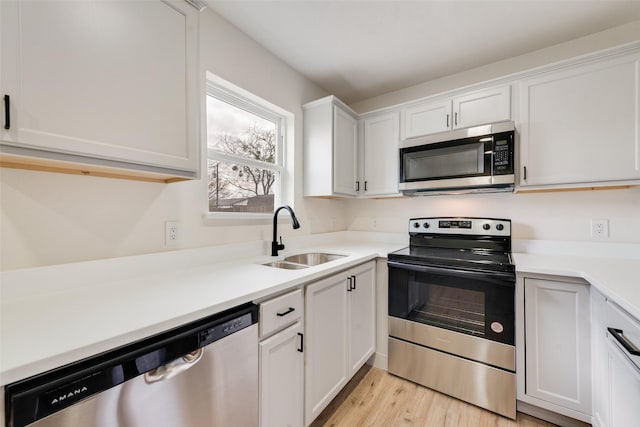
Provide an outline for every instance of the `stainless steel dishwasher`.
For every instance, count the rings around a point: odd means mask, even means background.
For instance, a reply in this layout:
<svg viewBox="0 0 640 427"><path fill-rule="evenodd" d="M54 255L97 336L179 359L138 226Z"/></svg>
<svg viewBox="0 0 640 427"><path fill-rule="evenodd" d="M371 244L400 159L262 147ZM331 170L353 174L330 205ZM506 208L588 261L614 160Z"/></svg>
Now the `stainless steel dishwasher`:
<svg viewBox="0 0 640 427"><path fill-rule="evenodd" d="M249 303L134 343L6 386L5 393L6 425L10 427L36 426L41 427L81 426L86 427L185 427L258 426L258 306Z"/></svg>

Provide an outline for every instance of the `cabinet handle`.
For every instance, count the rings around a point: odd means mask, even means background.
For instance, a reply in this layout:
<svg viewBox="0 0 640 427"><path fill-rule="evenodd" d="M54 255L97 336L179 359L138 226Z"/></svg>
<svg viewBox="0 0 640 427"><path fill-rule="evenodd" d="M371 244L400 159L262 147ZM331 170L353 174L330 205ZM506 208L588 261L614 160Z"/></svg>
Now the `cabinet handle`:
<svg viewBox="0 0 640 427"><path fill-rule="evenodd" d="M448 114L446 114L446 126L448 129L449 125L449 121L450 115Z"/></svg>
<svg viewBox="0 0 640 427"><path fill-rule="evenodd" d="M640 356L640 349L626 337L623 334L623 330L611 328L607 328L608 332L624 347L626 351L635 356Z"/></svg>
<svg viewBox="0 0 640 427"><path fill-rule="evenodd" d="M353 290L356 290L356 283L357 285L356 277L357 276L353 275L350 277L352 278L353 286Z"/></svg>
<svg viewBox="0 0 640 427"><path fill-rule="evenodd" d="M356 181L356 191L360 191L360 181Z"/></svg>
<svg viewBox="0 0 640 427"><path fill-rule="evenodd" d="M368 191L367 184L368 186L368 181L365 181L364 184L364 191Z"/></svg>
<svg viewBox="0 0 640 427"><path fill-rule="evenodd" d="M304 350L304 335L302 333L298 333L298 335L300 338L300 345L297 351L302 353Z"/></svg>
<svg viewBox="0 0 640 427"><path fill-rule="evenodd" d="M347 277L348 285L347 291L350 292L353 290L353 286L352 279L353 276Z"/></svg>
<svg viewBox="0 0 640 427"><path fill-rule="evenodd" d="M294 311L295 311L295 308L291 307L289 307L289 309L281 313L276 313L278 317L283 317L289 314Z"/></svg>
<svg viewBox="0 0 640 427"><path fill-rule="evenodd" d="M457 127L458 123L458 115L457 111L454 115L454 123Z"/></svg>
<svg viewBox="0 0 640 427"><path fill-rule="evenodd" d="M524 174L524 179L526 182L527 178L527 167L525 166L523 167L524 171L523 170Z"/></svg>
<svg viewBox="0 0 640 427"><path fill-rule="evenodd" d="M9 128L10 130L10 96L5 94L4 97L5 117L5 123L4 128L8 130Z"/></svg>

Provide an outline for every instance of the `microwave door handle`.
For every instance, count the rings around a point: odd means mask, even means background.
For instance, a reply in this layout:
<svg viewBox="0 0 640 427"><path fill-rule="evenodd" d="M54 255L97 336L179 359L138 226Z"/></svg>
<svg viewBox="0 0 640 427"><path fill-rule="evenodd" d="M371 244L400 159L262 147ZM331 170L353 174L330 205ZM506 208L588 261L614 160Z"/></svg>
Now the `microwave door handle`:
<svg viewBox="0 0 640 427"><path fill-rule="evenodd" d="M496 272L489 272L491 273L466 270L459 270L451 268L435 267L404 263L392 261L387 261L388 266L422 273L428 273L452 276L462 278L481 279L484 281L494 282L498 284L502 284L506 281L515 284L515 278L512 273Z"/></svg>

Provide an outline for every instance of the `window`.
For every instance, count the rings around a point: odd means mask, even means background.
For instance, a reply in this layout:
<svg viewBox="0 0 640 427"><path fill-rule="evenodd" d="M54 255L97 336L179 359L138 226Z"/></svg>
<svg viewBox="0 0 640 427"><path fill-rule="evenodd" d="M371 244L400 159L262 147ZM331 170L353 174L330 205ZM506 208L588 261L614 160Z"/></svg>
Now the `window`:
<svg viewBox="0 0 640 427"><path fill-rule="evenodd" d="M208 212L213 213L237 213L240 218L242 213L251 214L272 214L276 204L280 204L283 190L284 160L284 139L285 117L273 110L250 99L226 88L209 81L207 87L207 148Z"/></svg>

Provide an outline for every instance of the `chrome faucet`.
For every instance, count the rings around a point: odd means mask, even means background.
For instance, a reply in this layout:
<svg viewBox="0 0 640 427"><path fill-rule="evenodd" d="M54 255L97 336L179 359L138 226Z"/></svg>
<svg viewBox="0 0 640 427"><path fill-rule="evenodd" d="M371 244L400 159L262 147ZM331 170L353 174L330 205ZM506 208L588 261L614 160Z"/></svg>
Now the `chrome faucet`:
<svg viewBox="0 0 640 427"><path fill-rule="evenodd" d="M277 237L277 217L280 210L285 209L289 211L292 221L292 225L293 229L297 229L301 227L296 217L294 212L290 206L284 205L275 210L273 218L273 240L271 246L271 256L277 256L279 250L283 250L285 247L282 241L282 237L280 237L280 241L278 244Z"/></svg>

